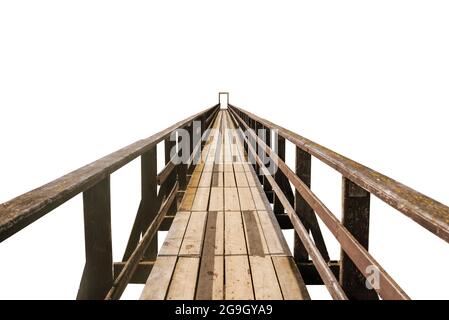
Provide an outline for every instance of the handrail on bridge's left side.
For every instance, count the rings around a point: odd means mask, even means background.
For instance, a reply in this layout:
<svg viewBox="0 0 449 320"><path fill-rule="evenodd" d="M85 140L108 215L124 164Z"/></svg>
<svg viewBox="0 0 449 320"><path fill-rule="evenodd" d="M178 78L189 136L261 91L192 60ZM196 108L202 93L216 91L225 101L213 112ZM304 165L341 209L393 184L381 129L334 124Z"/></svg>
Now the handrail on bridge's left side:
<svg viewBox="0 0 449 320"><path fill-rule="evenodd" d="M185 190L187 181L195 165L193 160L201 149L201 144L207 136L208 130L219 111L218 104L183 120L154 135L123 148L40 187L15 198L0 205L0 243L43 216L77 195L83 193L86 262L77 297L79 299L104 299L110 291L108 298L115 299L119 298L126 286L132 280L141 260L149 262L154 261L157 254L157 232L160 228L167 230L176 211L176 200L179 192ZM110 175L137 157L141 157L141 199L139 207L122 262L114 263L112 259L110 191ZM172 165L170 152L175 144L190 143L190 162ZM193 138L186 141L171 141L171 133L179 129L186 129L192 138L195 129L200 138L195 146ZM164 141L166 166L158 173L157 168L157 145ZM200 121L200 126L196 129L194 121Z"/></svg>

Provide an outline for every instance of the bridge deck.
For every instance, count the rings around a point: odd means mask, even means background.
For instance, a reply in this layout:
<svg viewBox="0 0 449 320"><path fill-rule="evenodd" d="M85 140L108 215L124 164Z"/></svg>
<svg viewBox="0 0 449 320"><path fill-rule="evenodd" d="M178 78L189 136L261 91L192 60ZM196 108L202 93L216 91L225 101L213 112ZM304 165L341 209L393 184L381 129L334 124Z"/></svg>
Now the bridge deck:
<svg viewBox="0 0 449 320"><path fill-rule="evenodd" d="M228 299L309 299L306 288L266 197L251 165L246 162L247 157L235 131L226 129L236 128L227 110L222 110L218 114L213 125L214 130L206 142L201 155L201 162L195 167L179 209L170 228L142 293L141 299Z"/></svg>

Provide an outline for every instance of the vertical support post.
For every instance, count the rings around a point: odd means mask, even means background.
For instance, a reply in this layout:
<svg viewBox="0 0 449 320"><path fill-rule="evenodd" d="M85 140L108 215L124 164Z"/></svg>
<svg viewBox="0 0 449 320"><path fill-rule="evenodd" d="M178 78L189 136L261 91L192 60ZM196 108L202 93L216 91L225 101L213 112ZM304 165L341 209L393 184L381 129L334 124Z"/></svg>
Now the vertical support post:
<svg viewBox="0 0 449 320"><path fill-rule="evenodd" d="M252 128L257 136L258 136L258 130L259 126L258 122L254 120ZM255 171L256 175L260 180L260 169L259 165L256 160L255 163ZM255 151L258 156L259 146L258 140L256 137L255 140Z"/></svg>
<svg viewBox="0 0 449 320"><path fill-rule="evenodd" d="M270 203L273 203L273 194L271 186L268 181L268 180L264 175L263 182L263 188L268 199L269 199ZM265 141L264 141L267 146L271 148L271 130L267 127L263 127L265 131ZM269 157L267 153L265 153L265 157L267 158Z"/></svg>
<svg viewBox="0 0 449 320"><path fill-rule="evenodd" d="M310 188L311 184L311 155L298 147L296 147L295 172L300 179ZM294 205L296 213L301 220L305 227L309 232L310 228L307 217L308 217L314 214L312 209L298 192L295 188L295 200ZM308 255L307 251L298 236L296 232L294 234L294 259L297 264L308 261Z"/></svg>
<svg viewBox="0 0 449 320"><path fill-rule="evenodd" d="M280 159L285 162L285 138L281 136L278 134L276 134L275 139L275 151ZM284 212L284 208L280 201L280 200L275 194L274 196L274 205L273 212L276 214L283 214ZM282 186L282 178L283 180L282 172L278 169L280 168L276 168L275 179L276 183L280 186Z"/></svg>
<svg viewBox="0 0 449 320"><path fill-rule="evenodd" d="M168 164L171 160L171 151L176 145L176 141L171 141L170 138L166 138L164 142L165 154L165 164ZM170 175L165 182L166 186L165 190L169 191L174 185L176 181L176 175L174 174L170 174ZM168 211L167 214L172 215L176 213L177 207L177 206L176 202L173 202L173 204Z"/></svg>
<svg viewBox="0 0 449 320"><path fill-rule="evenodd" d="M369 232L370 198L370 193L343 176L342 186L343 202L343 212L342 223L351 233L364 248L368 250ZM379 299L374 289L368 289L365 284L365 278L342 249L341 254L340 283L349 299L365 300Z"/></svg>
<svg viewBox="0 0 449 320"><path fill-rule="evenodd" d="M143 215L143 224L141 230L141 235L144 234L158 213L159 205L157 198L157 148L155 146L141 156L141 203ZM158 248L158 235L156 233L146 251L143 260L153 261L156 259Z"/></svg>
<svg viewBox="0 0 449 320"><path fill-rule="evenodd" d="M110 187L110 176L107 177L83 193L85 241L86 262L77 296L77 299L84 300L97 300L105 298L113 283L113 263L112 252L111 229Z"/></svg>
<svg viewBox="0 0 449 320"><path fill-rule="evenodd" d="M193 127L193 122L189 125L188 129L189 133L190 152L190 164L188 168L188 174L190 174L192 173L194 169L193 158L194 147L194 143L193 134L194 136Z"/></svg>
<svg viewBox="0 0 449 320"><path fill-rule="evenodd" d="M179 190L185 190L187 185L187 176L186 178L187 173L187 169L186 165L187 164L182 161L177 165L177 173L179 185ZM189 141L183 141L182 136L178 134L178 142L177 140L178 146L178 155L179 159L183 159L182 156L182 149L187 149L188 147Z"/></svg>

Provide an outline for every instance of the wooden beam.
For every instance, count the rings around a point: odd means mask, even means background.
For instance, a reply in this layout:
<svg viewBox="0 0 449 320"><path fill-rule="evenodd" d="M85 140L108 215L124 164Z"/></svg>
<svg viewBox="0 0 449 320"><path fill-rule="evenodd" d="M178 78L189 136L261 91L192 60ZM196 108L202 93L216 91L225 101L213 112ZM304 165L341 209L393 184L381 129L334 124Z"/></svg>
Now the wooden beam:
<svg viewBox="0 0 449 320"><path fill-rule="evenodd" d="M155 146L144 154L141 156L141 201L139 207L126 248L122 261L127 261L140 240L142 235L157 212L162 201L161 197L157 197L157 147ZM146 259L152 260L152 257L157 254L157 235L156 237L149 246L148 258L146 255ZM165 185L160 188L160 193L167 189Z"/></svg>
<svg viewBox="0 0 449 320"><path fill-rule="evenodd" d="M308 261L302 262L297 263L298 268L304 281L306 285L322 285L324 284L317 270L312 261ZM339 276L340 270L340 262L337 260L332 260L327 263L330 269L336 278L340 277Z"/></svg>
<svg viewBox="0 0 449 320"><path fill-rule="evenodd" d="M97 300L105 298L113 282L113 269L111 231L110 185L110 178L109 176L104 179L83 193L85 241L86 262L77 296L79 300L93 299Z"/></svg>
<svg viewBox="0 0 449 320"><path fill-rule="evenodd" d="M342 223L346 228L363 247L368 251L369 233L370 199L371 194L348 179L342 177L343 209ZM365 283L365 277L358 269L346 253L342 249L341 257L340 283L348 296L349 299L362 300L378 300L378 295L374 289L368 289Z"/></svg>
<svg viewBox="0 0 449 320"><path fill-rule="evenodd" d="M330 260L328 252L315 214L313 210L295 188L295 210L307 230L311 232L315 242L323 257L326 261ZM296 146L296 157L295 172L299 179L310 189L311 184L311 155ZM307 261L308 257L307 253L297 234L295 234L294 245L294 255L296 263Z"/></svg>
<svg viewBox="0 0 449 320"><path fill-rule="evenodd" d="M134 273L129 282L129 283L138 284L145 284L152 269L154 264L154 261L141 261L137 266L137 268ZM116 279L123 269L125 265L125 262L116 262L113 264L114 268L114 280Z"/></svg>
<svg viewBox="0 0 449 320"><path fill-rule="evenodd" d="M276 134L275 137L275 151L280 159L285 160L285 140L286 139L281 136ZM279 198L275 193L274 196L274 203L273 210L274 214L284 214L285 212L281 202ZM275 178L276 183L281 186L283 181L282 176L282 172L278 169L280 168L276 167Z"/></svg>
<svg viewBox="0 0 449 320"><path fill-rule="evenodd" d="M160 203L157 198L157 148L155 147L142 155L141 160L141 192L143 211L143 223L140 232L141 238L155 218L160 208ZM146 251L143 258L145 260L155 260L157 256L158 246L158 236L156 232Z"/></svg>

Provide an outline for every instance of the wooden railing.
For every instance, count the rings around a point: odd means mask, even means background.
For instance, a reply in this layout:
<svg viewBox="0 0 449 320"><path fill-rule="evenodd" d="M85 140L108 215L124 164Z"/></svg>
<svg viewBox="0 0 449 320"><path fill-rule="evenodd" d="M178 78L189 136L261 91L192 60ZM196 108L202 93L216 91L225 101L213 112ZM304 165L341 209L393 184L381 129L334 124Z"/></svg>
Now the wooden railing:
<svg viewBox="0 0 449 320"><path fill-rule="evenodd" d="M442 204L400 183L305 138L242 109L229 104L230 116L238 126L239 134L249 157L255 160L254 167L268 199L273 203L273 210L281 227L295 229L294 258L306 284L325 284L333 299L409 299L407 295L368 251L370 200L372 194L412 219L445 241L449 241L449 208ZM179 198L185 189L195 165L194 159L201 153L202 142L207 138L208 131L220 108L219 104L186 119L148 138L139 141L36 189L0 205L0 243L78 194L83 194L86 260L77 299L119 299L128 283L144 283L154 264L157 254L157 230L168 230L177 210ZM126 248L121 262L113 262L111 236L110 175L137 157L141 158L141 200ZM343 214L341 222L310 189L312 155L342 174ZM342 249L340 260L331 261L318 222L319 217L338 241ZM197 133L202 137L194 146L194 139L172 141L170 137L177 129L186 129L192 138L195 120L201 123ZM190 154L188 163L175 164L171 150L182 150L180 143L189 143ZM285 164L286 139L296 146L296 159L294 171ZM165 167L157 171L157 146L160 142L165 144ZM367 288L366 282L375 273L379 283ZM275 162L277 171L271 173L266 165L268 160Z"/></svg>
<svg viewBox="0 0 449 320"><path fill-rule="evenodd" d="M310 284L323 282L334 299L379 299L410 299L407 295L368 252L370 196L372 194L412 219L445 241L449 241L449 208L442 204L396 181L271 122L235 106L229 105L233 119L240 127L240 134L246 150L256 161L254 165L268 197L273 204L275 215L283 228L293 227L295 231L294 254L295 260L305 280ZM342 174L343 216L341 222L310 189L312 155ZM331 261L318 224L317 215L340 243L342 251L340 261ZM295 172L285 164L285 143L286 139L296 146ZM273 176L266 167L266 156L275 161L278 169ZM375 273L378 278L378 284L369 289L365 281ZM260 129L264 129L262 135L258 134ZM271 132L275 132L273 142ZM274 143L275 150L271 149ZM290 182L294 187L293 191Z"/></svg>
<svg viewBox="0 0 449 320"><path fill-rule="evenodd" d="M177 198L182 195L195 164L193 160L199 153L201 144L207 136L209 128L219 109L219 104L181 121L150 137L136 142L109 155L38 188L0 205L0 243L6 239L72 198L83 192L86 262L77 297L79 299L118 299L121 295L129 282L142 281L149 271L157 255L157 230L168 230L177 208ZM112 257L110 187L110 175L137 157L141 157L141 201L122 261L114 263ZM195 120L200 122L197 134L202 138L194 145L193 138L188 141L191 152L189 162L174 165L170 155L173 146L181 143L180 138L177 142L170 140L171 133L179 129L186 129L192 138ZM157 147L158 143L164 143L166 165L158 174L157 169Z"/></svg>

